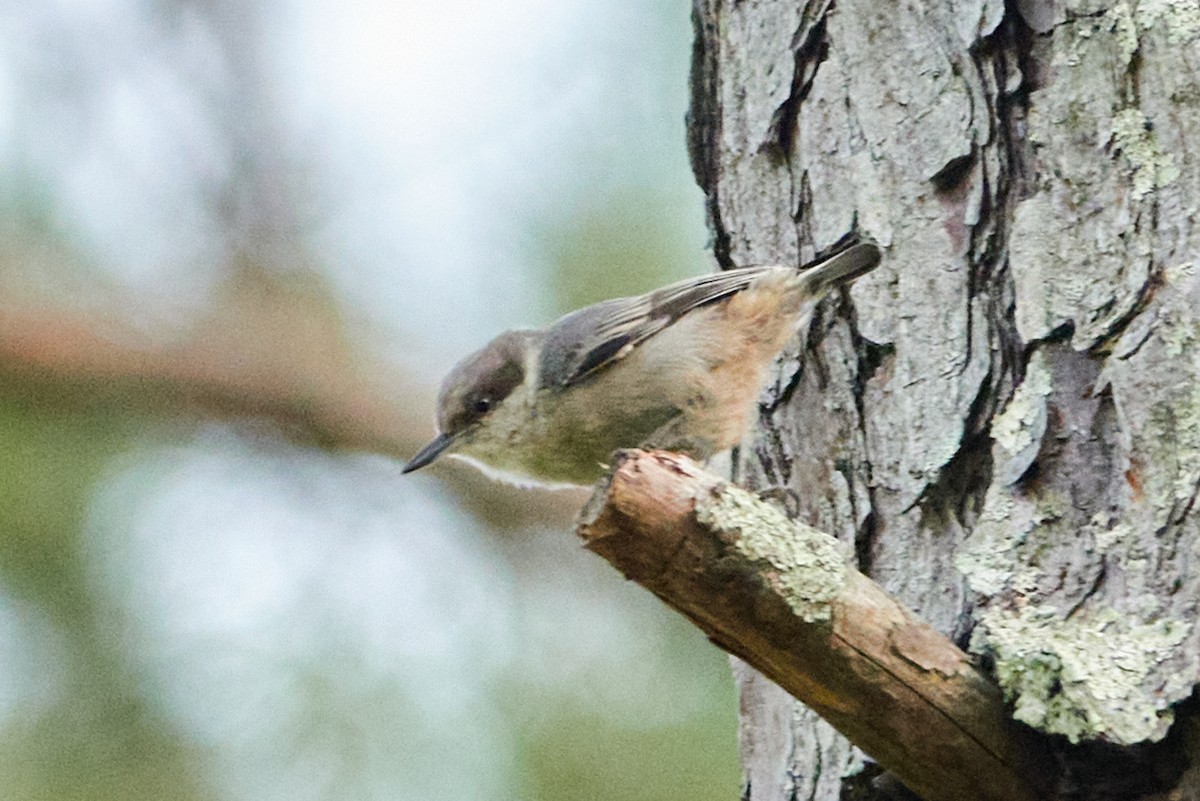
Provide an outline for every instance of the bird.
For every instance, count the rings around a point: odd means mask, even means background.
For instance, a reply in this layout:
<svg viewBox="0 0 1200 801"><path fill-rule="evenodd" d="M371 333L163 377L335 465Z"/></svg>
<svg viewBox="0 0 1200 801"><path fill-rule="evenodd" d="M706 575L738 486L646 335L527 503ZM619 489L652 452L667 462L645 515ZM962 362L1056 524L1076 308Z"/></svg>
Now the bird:
<svg viewBox="0 0 1200 801"><path fill-rule="evenodd" d="M740 443L750 426L771 365L824 294L873 270L882 259L873 243L860 242L801 268L776 265L752 266L688 278L642 295L606 300L564 315L545 329L506 331L453 367L443 380L437 400L437 435L404 466L402 473L416 471L444 455L465 459L493 478L515 484L554 487L591 485L605 476L614 451L630 448L655 448L678 452L703 461Z"/></svg>

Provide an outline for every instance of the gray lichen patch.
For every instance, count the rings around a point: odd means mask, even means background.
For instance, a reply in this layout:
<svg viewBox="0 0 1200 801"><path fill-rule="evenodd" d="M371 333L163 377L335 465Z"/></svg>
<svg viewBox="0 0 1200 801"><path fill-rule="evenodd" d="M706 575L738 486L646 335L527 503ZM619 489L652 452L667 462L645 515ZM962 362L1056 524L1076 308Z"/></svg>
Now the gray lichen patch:
<svg viewBox="0 0 1200 801"><path fill-rule="evenodd" d="M1190 695L1200 673L1195 616L1198 594L1190 567L1200 550L1197 524L1189 515L1200 485L1200 326L1195 322L1196 284L1189 264L1166 267L1154 294L1116 343L1097 374L1088 370L1098 356L1065 357L1065 346L1039 345L1026 372L1027 391L1020 389L992 425L995 480L988 489L976 524L956 555L956 563L984 606L973 650L995 653L998 677L1015 704L1017 717L1033 726L1077 740L1098 739L1124 744L1162 738L1171 722L1170 706ZM1004 484L1021 465L1028 430L1039 431L1037 403L1049 408L1037 480ZM1044 354L1052 391L1045 399L1037 398L1037 354Z"/></svg>
<svg viewBox="0 0 1200 801"><path fill-rule="evenodd" d="M1118 0L1109 6L1103 15L1097 16L1089 11L1087 16L1093 17L1092 27L1082 23L1075 26L1072 45L1076 48L1090 39L1099 37L1101 33L1110 34L1118 44L1126 61L1130 61L1141 46L1141 35L1156 29L1161 30L1166 43L1172 46L1188 44L1200 37L1200 3L1195 0ZM1079 14L1079 21L1084 21L1085 15Z"/></svg>
<svg viewBox="0 0 1200 801"><path fill-rule="evenodd" d="M991 433L996 448L994 454L997 478L1005 484L1012 484L1027 470L1036 457L1047 423L1047 398L1051 392L1051 377L1043 352L1035 351L1028 362L1024 379L1003 411L992 420Z"/></svg>
<svg viewBox="0 0 1200 801"><path fill-rule="evenodd" d="M1125 89L1135 56L1147 35L1149 25L1186 31L1185 21L1165 22L1166 10L1153 19L1126 3L1116 3L1106 14L1074 18L1048 42L1050 68L1055 78L1032 92L1027 136L1038 157L1037 189L1017 206L1009 242L1016 300L1016 322L1023 341L1041 340L1068 323L1074 328L1073 346L1083 351L1112 337L1132 314L1143 295L1153 259L1153 209L1162 189L1180 183L1183 152L1178 143L1146 123L1165 126L1167 113L1151 106L1135 106Z"/></svg>
<svg viewBox="0 0 1200 801"><path fill-rule="evenodd" d="M1155 530L1171 524L1179 510L1191 507L1200 484L1200 348L1200 325L1195 318L1196 277L1190 263L1169 268L1164 272L1165 284L1154 305L1145 316L1150 319L1149 332L1132 332L1118 343L1118 352L1128 352L1125 357L1109 361L1103 376L1114 399L1129 440L1127 448L1136 456L1136 468L1129 475L1136 475L1141 511L1149 513L1144 525Z"/></svg>
<svg viewBox="0 0 1200 801"><path fill-rule="evenodd" d="M1132 8L1129 3L1124 0L1120 0L1105 13L1112 26L1112 32L1119 45L1126 62L1130 61L1138 49L1139 45L1137 28Z"/></svg>
<svg viewBox="0 0 1200 801"><path fill-rule="evenodd" d="M1050 492L1038 497L1015 495L1010 487L995 483L988 491L977 525L955 554L955 567L963 574L972 590L985 596L993 596L1009 589L1026 595L1037 591L1040 575L1033 552L1047 539L1052 539L1060 532L1069 536L1069 528L1062 523L1063 508L1070 503L1057 493ZM1036 529L1040 533L1031 543L1031 535Z"/></svg>
<svg viewBox="0 0 1200 801"><path fill-rule="evenodd" d="M1146 622L1128 618L1111 609L1064 619L1053 610L1030 605L1018 610L991 610L983 614L971 642L971 651L994 655L996 675L1007 697L1014 703L1014 718L1040 730L1065 736L1072 742L1101 739L1122 745L1158 740L1165 736L1174 714L1162 698L1176 695L1178 687L1156 687L1150 676L1190 634L1191 624L1169 619Z"/></svg>
<svg viewBox="0 0 1200 801"><path fill-rule="evenodd" d="M1163 152L1146 117L1138 108L1128 108L1117 113L1113 119L1112 130L1113 143L1123 155L1132 173L1133 188L1136 198L1140 199L1155 189L1168 185L1179 177L1180 173L1173 154Z"/></svg>
<svg viewBox="0 0 1200 801"><path fill-rule="evenodd" d="M1139 29L1148 30L1157 26L1165 26L1168 44L1175 45L1185 44L1200 38L1200 4L1194 0L1137 0L1135 17Z"/></svg>
<svg viewBox="0 0 1200 801"><path fill-rule="evenodd" d="M796 615L806 622L828 621L832 616L832 602L839 594L846 580L847 561L837 541L832 537L808 526L788 519L782 511L746 491L726 484L718 490L701 492L695 499L696 518L703 526L732 536L732 546L747 558L762 565L772 585Z"/></svg>

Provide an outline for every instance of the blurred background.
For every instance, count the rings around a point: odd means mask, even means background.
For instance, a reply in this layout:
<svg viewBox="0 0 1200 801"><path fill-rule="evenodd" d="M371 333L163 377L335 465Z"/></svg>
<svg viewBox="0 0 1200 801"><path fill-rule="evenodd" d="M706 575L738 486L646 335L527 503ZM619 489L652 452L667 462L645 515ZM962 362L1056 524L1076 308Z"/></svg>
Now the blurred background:
<svg viewBox="0 0 1200 801"><path fill-rule="evenodd" d="M734 799L738 792L735 698L725 658L685 623L578 545L570 524L583 495L498 488L452 463L400 478L399 462L432 434L433 394L444 370L506 326L541 325L577 305L708 270L701 198L686 165L684 122L690 35L687 0L256 0L0 0L0 795L4 800L131 799Z"/></svg>

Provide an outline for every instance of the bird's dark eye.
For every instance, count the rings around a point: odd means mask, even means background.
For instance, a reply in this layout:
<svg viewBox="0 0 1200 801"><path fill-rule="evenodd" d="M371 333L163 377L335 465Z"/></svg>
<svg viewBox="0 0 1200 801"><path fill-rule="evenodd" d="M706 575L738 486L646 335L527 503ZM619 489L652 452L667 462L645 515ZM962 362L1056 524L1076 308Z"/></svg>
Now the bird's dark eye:
<svg viewBox="0 0 1200 801"><path fill-rule="evenodd" d="M492 407L492 399L487 396L482 396L475 400L473 408L475 412L480 415L486 414Z"/></svg>

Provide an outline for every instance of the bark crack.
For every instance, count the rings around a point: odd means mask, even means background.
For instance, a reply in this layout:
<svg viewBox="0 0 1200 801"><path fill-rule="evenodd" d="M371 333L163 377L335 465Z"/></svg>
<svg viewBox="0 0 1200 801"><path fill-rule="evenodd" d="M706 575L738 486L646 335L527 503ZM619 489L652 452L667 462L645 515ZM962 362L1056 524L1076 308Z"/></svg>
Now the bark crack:
<svg viewBox="0 0 1200 801"><path fill-rule="evenodd" d="M781 158L788 162L794 143L794 137L801 104L810 91L820 66L828 56L828 42L826 36L826 16L833 6L832 0L807 4L790 46L794 58L791 88L788 96L774 112L769 128L768 145L777 149Z"/></svg>
<svg viewBox="0 0 1200 801"><path fill-rule="evenodd" d="M735 267L731 254L731 237L722 220L719 188L721 168L720 143L722 124L721 98L719 94L720 35L717 22L720 0L694 0L692 11L693 43L690 76L690 100L686 119L688 152L693 174L706 199L705 205L711 249L718 264L723 268Z"/></svg>
<svg viewBox="0 0 1200 801"><path fill-rule="evenodd" d="M859 359L851 394L854 401L857 426L864 442L868 441L865 405L865 396L869 382L886 360L894 357L894 345L879 345L866 339L859 329L856 311L852 308L847 317L852 346ZM860 571L871 576L873 550L878 533L877 500L873 477L873 466L868 448L863 450L863 469L866 474L866 488L869 508L855 534L854 545L856 561Z"/></svg>

